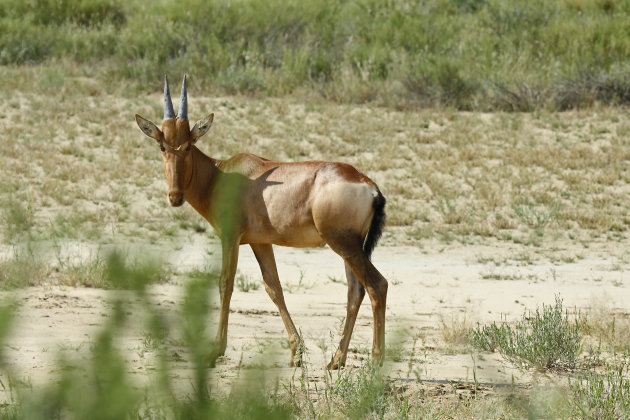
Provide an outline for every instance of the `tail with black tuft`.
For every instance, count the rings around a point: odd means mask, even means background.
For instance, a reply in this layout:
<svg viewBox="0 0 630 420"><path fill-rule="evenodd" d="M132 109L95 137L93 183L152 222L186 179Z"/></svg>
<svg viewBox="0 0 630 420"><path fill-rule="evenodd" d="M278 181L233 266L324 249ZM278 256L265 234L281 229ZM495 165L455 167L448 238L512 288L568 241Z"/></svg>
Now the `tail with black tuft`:
<svg viewBox="0 0 630 420"><path fill-rule="evenodd" d="M386 218L385 209L386 199L379 190L378 195L374 198L373 205L374 212L368 233L364 242L363 249L364 252L369 259L382 233L385 223Z"/></svg>

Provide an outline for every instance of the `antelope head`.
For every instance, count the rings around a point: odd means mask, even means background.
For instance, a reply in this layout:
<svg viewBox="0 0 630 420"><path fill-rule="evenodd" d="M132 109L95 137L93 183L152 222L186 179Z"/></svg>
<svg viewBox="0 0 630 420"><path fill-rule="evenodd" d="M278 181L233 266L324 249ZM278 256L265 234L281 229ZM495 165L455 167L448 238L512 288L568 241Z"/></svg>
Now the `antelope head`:
<svg viewBox="0 0 630 420"><path fill-rule="evenodd" d="M199 121L190 129L188 120L186 75L183 80L179 106L177 115L175 115L171 99L168 81L165 75L164 88L164 114L161 130L152 122L136 114L135 118L140 129L148 136L156 140L162 152L165 174L169 185L168 200L171 206L178 207L184 203L184 192L192 180L193 167L192 150L196 141L210 129L214 116L213 112Z"/></svg>

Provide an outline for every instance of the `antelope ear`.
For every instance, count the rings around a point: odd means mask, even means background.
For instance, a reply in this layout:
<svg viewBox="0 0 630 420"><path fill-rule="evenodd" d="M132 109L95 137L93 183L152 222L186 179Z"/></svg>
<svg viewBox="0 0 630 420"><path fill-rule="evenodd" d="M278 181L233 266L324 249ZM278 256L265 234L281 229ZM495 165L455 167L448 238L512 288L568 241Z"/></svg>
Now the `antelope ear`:
<svg viewBox="0 0 630 420"><path fill-rule="evenodd" d="M136 114L135 117L137 123L139 127L143 132L146 135L154 139L159 142L162 140L162 132L158 129L156 125L150 121L147 120L140 116L141 115Z"/></svg>
<svg viewBox="0 0 630 420"><path fill-rule="evenodd" d="M194 143L209 130L213 122L214 114L212 113L205 118L197 122L194 126L191 131L191 136L193 143Z"/></svg>

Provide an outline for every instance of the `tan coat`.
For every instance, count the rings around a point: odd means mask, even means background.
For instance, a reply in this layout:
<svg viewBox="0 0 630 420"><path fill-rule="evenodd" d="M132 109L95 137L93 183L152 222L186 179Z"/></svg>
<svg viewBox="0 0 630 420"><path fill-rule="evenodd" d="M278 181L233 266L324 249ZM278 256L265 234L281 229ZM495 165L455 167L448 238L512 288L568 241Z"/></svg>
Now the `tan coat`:
<svg viewBox="0 0 630 420"><path fill-rule="evenodd" d="M385 199L374 182L349 164L320 161L298 162L275 162L250 154L242 153L225 160L217 160L206 155L195 146L196 141L208 131L213 121L213 114L198 122L191 130L187 119L172 116L168 86L165 81L165 118L160 131L152 122L136 115L138 125L144 133L158 142L162 150L165 173L169 184L168 201L175 207L187 202L213 226L222 243L221 304L216 354L223 354L226 348L229 309L240 244L250 244L260 265L267 292L278 307L291 342L290 366L294 364L294 359L300 338L287 310L277 272L272 244L295 247L313 247L327 244L344 259L348 281L348 302L346 322L340 347L328 368L337 368L345 363L350 338L360 304L367 289L372 303L374 322L373 360L381 361L384 354L384 335L387 282L370 261L370 255L383 229Z"/></svg>

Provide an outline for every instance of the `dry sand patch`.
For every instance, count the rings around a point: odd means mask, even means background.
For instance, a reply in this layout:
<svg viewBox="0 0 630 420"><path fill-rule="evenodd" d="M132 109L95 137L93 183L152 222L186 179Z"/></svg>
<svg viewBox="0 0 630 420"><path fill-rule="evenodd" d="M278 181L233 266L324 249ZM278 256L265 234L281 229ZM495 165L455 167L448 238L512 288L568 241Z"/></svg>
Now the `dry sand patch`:
<svg viewBox="0 0 630 420"><path fill-rule="evenodd" d="M525 310L552 303L556 294L562 297L567 308L585 309L596 299L604 299L617 311L624 311L630 298L625 265L613 265L609 256L592 256L570 263L547 261L529 265L507 264L499 267L482 256L509 256L520 250L491 245L473 246L452 245L440 250L427 245L422 249L415 247L378 247L374 254L374 263L390 281L387 311L388 345L400 349L387 366L388 375L401 387L417 386L418 377L435 392L445 387L461 393L446 382L453 381L472 382L474 369L477 381L483 384L531 384L532 372L517 370L495 353L474 360L468 350L444 343L442 327L465 320L471 328L475 323L518 319ZM11 370L32 384L44 383L58 372L57 360L60 353L70 358L87 358L95 335L105 321L116 295L128 303L128 316L143 317L134 303L133 292L125 292L49 285L19 290L16 294L20 309L5 349ZM289 310L305 341L310 380L323 382L325 365L338 343L340 327L345 315L346 289L341 259L328 249L304 250L276 247L275 252ZM286 334L276 308L261 287L247 292L236 290L232 300L227 353L218 362L212 376L216 391L226 390L249 369L264 365L269 380L288 381L297 374L295 369L287 367ZM151 382L157 366L142 330L142 322L137 322L117 339L128 364L128 369L139 385ZM357 367L369 358L372 332L371 308L367 296L361 308L351 343L348 365ZM150 297L176 327L185 279L181 277L171 282L151 287ZM168 254L169 262L190 267L208 266L208 255L202 245L184 247L175 252L156 247L152 252ZM186 349L175 341L170 352L175 380L183 390L189 389L191 368ZM242 246L238 273L261 283L259 269L249 247ZM214 335L215 325L209 320L208 333Z"/></svg>

